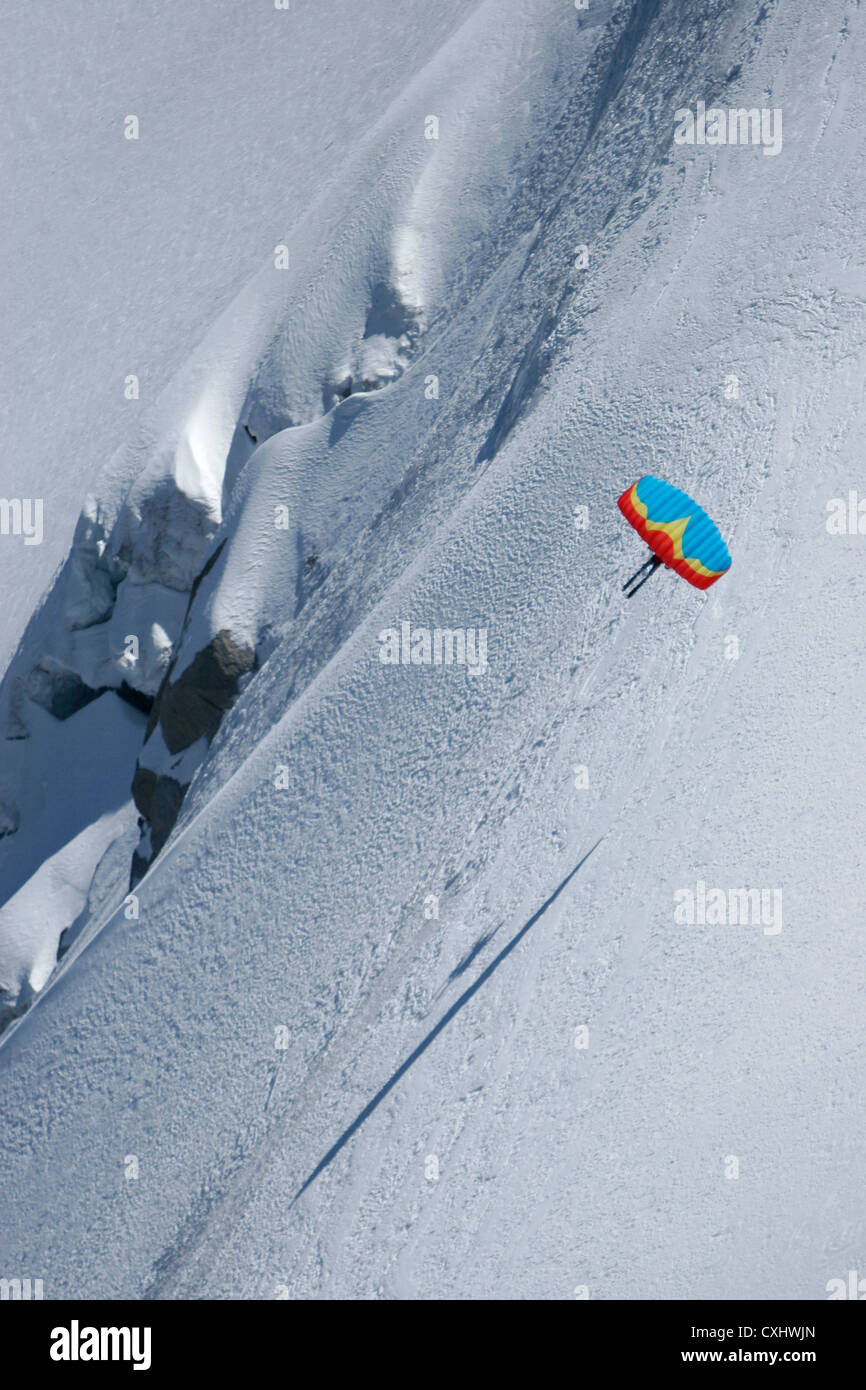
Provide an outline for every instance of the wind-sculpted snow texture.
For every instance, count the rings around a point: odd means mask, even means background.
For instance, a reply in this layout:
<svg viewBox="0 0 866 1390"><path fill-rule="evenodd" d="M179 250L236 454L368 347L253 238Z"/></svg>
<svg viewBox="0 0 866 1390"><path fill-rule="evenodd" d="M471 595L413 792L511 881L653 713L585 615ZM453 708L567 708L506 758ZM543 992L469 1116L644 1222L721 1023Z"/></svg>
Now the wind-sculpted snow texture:
<svg viewBox="0 0 866 1390"><path fill-rule="evenodd" d="M401 84L341 150L339 166L270 230L262 265L228 305L211 288L212 326L93 483L68 559L29 624L0 688L5 753L0 780L0 1023L0 1267L44 1278L46 1297L815 1298L863 1259L863 1035L862 852L864 535L827 524L833 501L861 487L866 332L860 139L866 35L854 3L594 3L582 12L560 0L486 0L471 7L404 6L421 38L400 50ZM646 473L680 485L719 523L734 565L705 595L664 569L628 603L620 586L645 556L615 499ZM683 109L758 110L755 143L677 142ZM331 25L300 27L312 62L327 56Z"/></svg>

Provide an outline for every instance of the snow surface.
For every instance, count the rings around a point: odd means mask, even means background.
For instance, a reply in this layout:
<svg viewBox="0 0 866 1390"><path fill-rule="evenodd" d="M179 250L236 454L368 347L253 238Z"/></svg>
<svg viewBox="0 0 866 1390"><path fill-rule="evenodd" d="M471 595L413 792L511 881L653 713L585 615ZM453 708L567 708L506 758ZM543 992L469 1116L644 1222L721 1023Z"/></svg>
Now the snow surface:
<svg viewBox="0 0 866 1390"><path fill-rule="evenodd" d="M145 302L106 282L105 297L165 388L129 425L105 411L105 468L76 454L76 477L92 491L67 562L12 658L0 699L6 734L0 802L15 809L18 829L0 839L0 872L15 891L0 915L0 980L18 1017L0 1038L0 1269L44 1278L46 1297L824 1298L827 1281L865 1265L862 916L863 536L830 534L826 506L862 484L866 273L861 241L862 20L855 4L591 3L586 12L557 0L486 0L474 6L407 4L413 22L394 30L386 6L297 7L266 22L292 24L291 64L277 83L260 6L236 5L208 40L248 99L201 151L197 200L253 159L261 162L215 264L167 256ZM115 688L153 695L226 629L260 658L210 746L202 739L179 758L191 783L170 842L127 898L135 814L126 793L135 763L167 769L169 749ZM624 486L651 471L696 494L729 540L733 569L704 596L663 570L629 603L619 587L645 553L614 505ZM196 96L182 97L195 6L138 23L163 147L143 139L154 243L188 235L183 205L155 193L160 178L182 185ZM697 103L782 109L783 149L675 145L675 111ZM487 671L381 661L382 634L402 625L487 632ZM782 926L680 924L674 895L697 885L781 891ZM276 93L299 106L286 178L262 134ZM69 164L51 192L63 204L95 159L80 108ZM34 702L65 690L58 671L106 692L61 721ZM103 359L78 355L79 392L98 405ZM115 21L80 9L75 23L117 45ZM126 175L107 163L104 184L121 204ZM322 159L322 131L338 137L339 165ZM31 1008L62 934L67 950ZM61 767L70 793L51 799L51 770ZM50 411L39 447L58 448Z"/></svg>

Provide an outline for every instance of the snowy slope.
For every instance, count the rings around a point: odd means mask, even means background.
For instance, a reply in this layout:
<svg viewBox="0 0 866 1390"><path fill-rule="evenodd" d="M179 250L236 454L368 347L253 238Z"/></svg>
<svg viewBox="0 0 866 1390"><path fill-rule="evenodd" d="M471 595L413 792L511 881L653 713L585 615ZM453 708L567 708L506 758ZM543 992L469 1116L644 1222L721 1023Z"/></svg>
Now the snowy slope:
<svg viewBox="0 0 866 1390"><path fill-rule="evenodd" d="M251 417L252 403L243 408L256 360L311 287L302 274L276 271L273 247L292 231L292 257L302 265L318 250L321 221L302 216L314 188L326 222L337 216L356 191L360 204L364 177L345 167L315 171L324 151L352 132L375 148L393 90L400 94L400 70L411 72L457 23L458 5L440 7L430 25L388 46L385 4L365 14L370 26L354 41L345 22L323 60L321 24L310 13L261 15L259 6L249 7L244 23L237 17L208 42L217 63L233 66L250 45L292 55L287 69L268 64L269 81L231 117L231 158L219 167L227 180L250 146L257 151L253 167L272 191L228 224L226 234L248 265L264 266L155 400L161 380L126 408L141 414L125 441L94 471L91 422L104 416L104 399L96 397L100 365L91 362L80 398L90 417L86 450L72 450L89 488L67 565L29 626L0 693L2 733L14 742L0 768L0 807L19 823L15 841L0 842L0 876L41 857L42 831L35 818L22 817L18 741L28 733L22 702L34 695L43 706L72 713L99 690L127 686L150 699L159 686L185 615L190 589L200 573L246 436L237 416ZM168 90L158 118L173 125L173 156L165 157L166 131L156 152L141 135L154 187L148 203L161 207L166 180L192 182L194 198L204 149L193 172L196 133L210 141L219 130L200 130L202 97L193 88L182 101ZM32 899L30 964L19 950L23 929L19 914L12 953L3 948L8 935L0 921L0 1018L45 977L41 963L72 921L62 901L46 912ZM196 301L183 329L191 333L205 311L215 316L209 274L189 281L189 260L163 265L164 285L154 290L154 261L188 215L183 203L165 225L149 211L149 235L159 242L134 248L136 265L147 261L147 293L176 313L190 297ZM28 592L29 577L56 563L56 547L68 540L69 472L53 464L53 486L46 489L44 545L32 547L16 536L3 536L0 551L16 574L13 601L4 619L16 625L15 601ZM315 136L302 170L283 179L281 165L265 166L272 143L259 138L262 121L307 104L311 87L328 117L308 113ZM202 42L201 26L189 15L179 29L163 27L165 7L156 7L144 31L154 36L147 63L157 68L168 33L192 47ZM387 48L389 74L375 98L355 74L335 104L322 90L331 61L341 70L377 71ZM41 783L54 774L58 749L33 739L25 759L31 776ZM88 164L94 139L89 110L68 153L74 167ZM108 740L104 754L120 763L127 788L132 781L136 757ZM353 242L369 260L368 221L378 213L368 197L357 211L363 234ZM14 465L4 486L8 496L29 495ZM108 187L123 197L124 176L108 163ZM36 43L26 26L39 22L29 13L21 18L21 45ZM133 298L125 331L139 332L142 319ZM166 356L159 341L152 348L154 371L164 372ZM107 277L115 272L100 240L96 256ZM25 457L24 437L17 452L12 429L8 452L12 463ZM57 192L64 210L78 206L62 182ZM258 218L254 259L247 261L252 217ZM123 218L111 225L110 237L127 237ZM129 297L125 288L114 288L111 308ZM94 823L102 813L98 798L87 808ZM110 42L124 44L130 32L122 27ZM66 345L80 365L77 328L75 341ZM20 295L23 304L31 282L22 274ZM349 8L337 7L332 19L346 21ZM294 150L302 138L293 126L288 138ZM67 728L70 745L78 739L74 720ZM12 324L10 358L19 353ZM142 16L127 16L136 33ZM129 143L113 132L129 158ZM72 777L67 794L80 797ZM130 660L129 636L139 643ZM234 90L235 76L219 90ZM216 99L209 85L206 108Z"/></svg>
<svg viewBox="0 0 866 1390"><path fill-rule="evenodd" d="M45 533L41 546L0 543L0 584L7 598L0 619L0 671L71 541L77 512L109 455L129 436L214 321L308 204L343 171L349 152L459 22L464 0L439 0L422 24L394 25L391 0L369 0L359 21L355 0L328 0L327 7L301 0L280 11L268 0L208 0L207 5L158 0L69 0L60 21L53 0L7 0L3 11L4 80L8 98L0 145L6 193L0 213L0 238L6 267L2 358L2 495L45 500ZM125 117L139 116L139 140L125 139ZM138 376L138 397L127 396L128 376Z"/></svg>
<svg viewBox="0 0 866 1390"><path fill-rule="evenodd" d="M157 857L147 825L132 914L114 854L94 842L95 889L48 989L2 1039L2 1264L44 1278L47 1296L220 1297L814 1297L865 1257L860 1201L863 956L857 911L862 835L855 790L862 768L862 536L829 534L826 503L858 486L864 342L858 75L865 41L853 6L600 4L581 14L553 0L478 5L353 148L339 190L325 187L288 238L289 270L264 265L225 311L104 478L80 544L13 661L3 690L16 756L31 770L84 746L83 718L95 719L140 784L187 786ZM730 540L734 568L705 598L664 572L627 604L619 586L643 558L613 499L646 470L697 494ZM783 109L783 149L675 145L675 111L698 102ZM383 663L384 633L402 626L486 632L486 669ZM699 884L781 893L779 925L682 925L675 895ZM70 698L63 669L92 689L126 685L154 703L149 720L109 690L63 720L38 705ZM110 841L129 854L133 815L106 786L89 803L121 811ZM39 860L38 820L21 808L16 840ZM149 634L145 661L123 665L123 637ZM33 932L37 989L51 941ZM217 683L226 700L222 719L201 714ZM428 115L439 116L439 141L423 139Z"/></svg>

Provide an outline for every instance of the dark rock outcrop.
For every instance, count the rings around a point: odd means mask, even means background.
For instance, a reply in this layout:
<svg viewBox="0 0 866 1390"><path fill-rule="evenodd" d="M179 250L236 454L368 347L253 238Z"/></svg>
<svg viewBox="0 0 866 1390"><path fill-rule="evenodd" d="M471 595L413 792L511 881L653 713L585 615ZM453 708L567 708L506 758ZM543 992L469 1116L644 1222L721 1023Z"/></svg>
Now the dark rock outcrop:
<svg viewBox="0 0 866 1390"><path fill-rule="evenodd" d="M167 747L172 754L179 753L205 735L209 742L216 733L223 716L236 697L240 678L255 667L255 652L250 646L236 644L228 630L221 630L185 669L175 683L166 682L154 708Z"/></svg>
<svg viewBox="0 0 866 1390"><path fill-rule="evenodd" d="M203 738L210 744L224 715L237 697L241 677L256 668L256 653L249 645L237 643L228 630L222 629L195 657L174 682L167 676L151 710L145 741L145 750L153 732L158 728L169 754L174 758ZM131 886L138 882L165 844L177 819L189 782L178 779L169 769L157 770L139 761L133 778L132 793L144 823L142 841L132 860Z"/></svg>
<svg viewBox="0 0 866 1390"><path fill-rule="evenodd" d="M78 673L46 655L31 670L23 683L24 694L59 720L65 720L104 693L104 687L100 689L87 685Z"/></svg>

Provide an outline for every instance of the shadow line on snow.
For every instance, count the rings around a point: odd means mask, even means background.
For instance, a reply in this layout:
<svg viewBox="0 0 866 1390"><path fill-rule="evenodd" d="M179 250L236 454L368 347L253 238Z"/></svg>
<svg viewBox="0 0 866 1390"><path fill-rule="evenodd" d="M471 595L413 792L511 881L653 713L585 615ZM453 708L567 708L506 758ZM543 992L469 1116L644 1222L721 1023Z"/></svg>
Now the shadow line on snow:
<svg viewBox="0 0 866 1390"><path fill-rule="evenodd" d="M550 895L478 977L460 996L339 1137L298 1189L290 1204L292 1207L339 1153L402 1078L452 1020L469 1001L550 907L600 844L603 834L578 862Z"/></svg>

